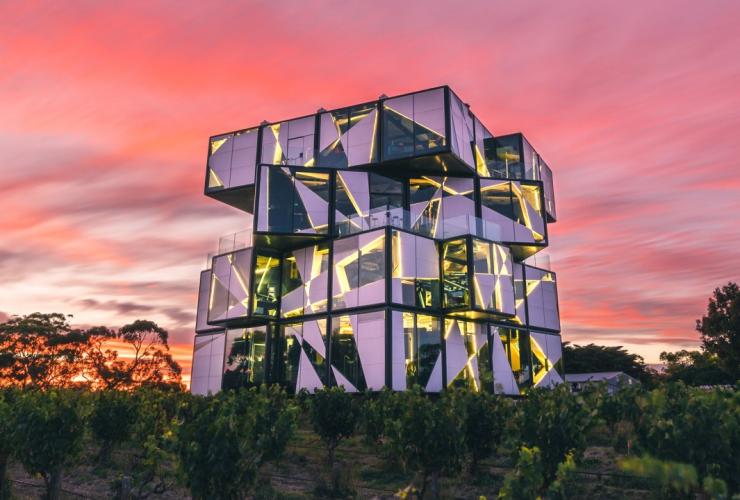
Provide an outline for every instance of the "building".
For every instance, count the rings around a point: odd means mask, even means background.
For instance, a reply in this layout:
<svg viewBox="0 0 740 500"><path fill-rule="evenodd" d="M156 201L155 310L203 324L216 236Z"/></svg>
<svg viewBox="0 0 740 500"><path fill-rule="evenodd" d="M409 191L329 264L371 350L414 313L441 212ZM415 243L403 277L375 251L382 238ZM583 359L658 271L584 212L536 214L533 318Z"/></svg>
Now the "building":
<svg viewBox="0 0 740 500"><path fill-rule="evenodd" d="M569 384L573 392L580 392L583 388L589 384L595 384L604 383L609 394L613 394L622 387L631 385L640 384L638 380L623 372L596 372L592 373L564 374L565 382Z"/></svg>
<svg viewBox="0 0 740 500"><path fill-rule="evenodd" d="M199 394L263 382L284 384L291 391L341 384L349 391L377 390L386 387L401 391L416 383L432 393L457 384L504 394L521 394L531 387L562 383L560 326L555 275L539 252L548 246L548 225L556 221L552 172L522 134L494 136L449 87L445 86L314 114L210 137L204 194L244 211L244 230L220 240L218 251L201 272L191 390Z"/></svg>

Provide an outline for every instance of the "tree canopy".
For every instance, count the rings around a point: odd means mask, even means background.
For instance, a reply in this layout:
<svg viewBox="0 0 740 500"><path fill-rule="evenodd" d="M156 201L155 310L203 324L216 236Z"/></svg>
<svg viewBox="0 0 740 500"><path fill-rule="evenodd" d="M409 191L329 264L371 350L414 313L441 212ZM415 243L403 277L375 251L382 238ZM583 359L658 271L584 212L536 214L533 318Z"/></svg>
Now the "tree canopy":
<svg viewBox="0 0 740 500"><path fill-rule="evenodd" d="M706 353L716 356L719 364L724 371L730 376L732 381L740 380L740 288L735 282L730 282L722 288L716 288L709 300L706 314L696 322L696 330L701 334L702 348Z"/></svg>
<svg viewBox="0 0 740 500"><path fill-rule="evenodd" d="M181 370L169 351L167 331L150 321L139 320L115 330L104 327L81 329L71 327L67 316L59 313L34 313L24 316L13 316L0 325L0 387L17 387L42 389L74 387L88 387L94 389L131 389L145 385L180 387L181 382ZM127 353L122 356L116 348L124 349Z"/></svg>
<svg viewBox="0 0 740 500"><path fill-rule="evenodd" d="M650 381L653 375L652 371L646 366L642 357L628 352L621 346L600 346L592 343L584 346L570 344L566 342L563 346L563 362L568 373L578 373L609 372L614 371L623 372L645 383Z"/></svg>

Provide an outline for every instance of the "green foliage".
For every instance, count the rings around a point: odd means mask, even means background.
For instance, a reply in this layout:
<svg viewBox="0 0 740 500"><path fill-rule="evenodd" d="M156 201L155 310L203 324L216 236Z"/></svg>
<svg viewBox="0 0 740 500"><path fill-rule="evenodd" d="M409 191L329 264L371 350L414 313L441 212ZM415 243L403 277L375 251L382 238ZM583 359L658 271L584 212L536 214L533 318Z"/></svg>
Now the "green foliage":
<svg viewBox="0 0 740 500"><path fill-rule="evenodd" d="M650 384L655 374L646 366L642 357L628 352L621 346L602 346L591 344L585 346L571 345L566 342L563 346L563 361L568 373L585 373L614 371L623 372L646 384Z"/></svg>
<svg viewBox="0 0 740 500"><path fill-rule="evenodd" d="M132 479L133 497L144 498L152 494L160 494L171 487L170 474L168 464L172 462L172 432L173 420L182 406L193 397L185 393L169 392L147 388L136 391L133 395L133 402L137 418L133 426L131 436L131 447L135 451L127 473Z"/></svg>
<svg viewBox="0 0 740 500"><path fill-rule="evenodd" d="M733 382L740 379L740 288L736 283L730 282L723 287L715 289L712 297L710 297L707 309L707 314L697 321L696 328L701 335L703 350L709 354L717 356L720 364Z"/></svg>
<svg viewBox="0 0 740 500"><path fill-rule="evenodd" d="M551 482L555 477L558 465L565 460L570 452L577 461L586 447L587 432L594 423L597 411L587 407L583 398L577 394L571 394L565 383L553 389L535 389L529 392L527 397L520 405L519 423L521 440L526 447L539 447L546 483Z"/></svg>
<svg viewBox="0 0 740 500"><path fill-rule="evenodd" d="M681 383L666 385L647 394L639 400L641 414L636 423L636 430L642 449L660 459L693 463L701 477L711 476L724 479L733 491L740 489L740 456L737 452L740 447L740 395L734 390L714 390L708 391L688 388Z"/></svg>
<svg viewBox="0 0 740 500"><path fill-rule="evenodd" d="M14 402L14 445L15 455L30 474L39 474L44 478L47 498L59 498L62 470L80 453L85 427L82 398L76 393L60 390L50 390L46 392L27 391Z"/></svg>
<svg viewBox="0 0 740 500"><path fill-rule="evenodd" d="M233 392L224 392L212 398L194 398L181 410L181 419L175 433L175 448L178 460L178 467L194 499L205 499L209 498L228 499L243 498L253 485L261 458L261 451L255 444L256 412L239 412L239 406L235 400L239 395Z"/></svg>
<svg viewBox="0 0 740 500"><path fill-rule="evenodd" d="M658 498L669 498L679 494L688 495L698 484L697 472L693 466L681 463L661 460L648 456L638 458L630 458L620 461L618 465L623 472L647 478L651 480L656 491Z"/></svg>
<svg viewBox="0 0 740 500"><path fill-rule="evenodd" d="M540 450L536 447L530 448L524 446L519 450L517 462L514 469L505 476L504 484L499 492L498 498L504 500L536 499L540 497L542 491L545 483L544 478L544 469Z"/></svg>
<svg viewBox="0 0 740 500"><path fill-rule="evenodd" d="M288 444L295 436L299 412L299 408L289 397L283 388L277 385L271 386L262 386L258 389L254 388L249 391L252 397L252 408L255 414L255 424L254 429L256 433L254 437L255 446L261 453L262 461L279 461L284 454Z"/></svg>
<svg viewBox="0 0 740 500"><path fill-rule="evenodd" d="M720 365L717 356L708 352L683 350L675 352L661 352L660 359L665 365L663 376L667 382L682 382L688 385L700 386L705 385L712 385L733 384L734 380Z"/></svg>
<svg viewBox="0 0 740 500"><path fill-rule="evenodd" d="M13 451L13 433L15 429L13 415L13 411L14 400L21 395L17 392L12 390L7 389L5 390L0 390L0 499L10 498L10 485L7 476L7 467Z"/></svg>
<svg viewBox="0 0 740 500"><path fill-rule="evenodd" d="M432 485L432 495L436 496L436 480L440 474L459 470L464 458L465 449L462 420L455 412L453 406L446 400L435 401L416 387L411 390L395 394L401 411L397 420L388 421L388 432L389 446L400 459L407 469L422 472L422 498L426 487L427 480L431 475Z"/></svg>
<svg viewBox="0 0 740 500"><path fill-rule="evenodd" d="M387 424L389 420L397 419L399 414L398 399L394 397L394 393L385 387L382 391L375 393L369 392L365 394L365 398L363 402L361 414L361 424L366 444L378 444L386 436L387 430Z"/></svg>
<svg viewBox="0 0 740 500"><path fill-rule="evenodd" d="M556 476L554 481L548 486L548 498L552 500L566 500L573 497L578 488L578 482L576 478L577 467L572 453L569 453L563 462L558 465Z"/></svg>
<svg viewBox="0 0 740 500"><path fill-rule="evenodd" d="M351 437L354 433L359 420L359 411L353 403L352 396L347 394L341 386L317 390L310 402L310 416L314 430L324 442L328 452L328 461L331 466L334 462L334 452L341 440Z"/></svg>
<svg viewBox="0 0 740 500"><path fill-rule="evenodd" d="M136 418L134 403L132 396L128 393L113 391L102 391L94 395L94 406L90 415L89 424L92 435L101 445L99 458L104 462L108 462L113 449L131 438L131 434Z"/></svg>
<svg viewBox="0 0 740 500"><path fill-rule="evenodd" d="M488 457L503 443L504 437L513 432L512 425L512 417L514 413L512 400L487 393L477 393L464 389L458 389L445 394L445 399L449 400L453 410L462 420L462 425L465 448L470 460L471 472L475 473L479 462Z"/></svg>

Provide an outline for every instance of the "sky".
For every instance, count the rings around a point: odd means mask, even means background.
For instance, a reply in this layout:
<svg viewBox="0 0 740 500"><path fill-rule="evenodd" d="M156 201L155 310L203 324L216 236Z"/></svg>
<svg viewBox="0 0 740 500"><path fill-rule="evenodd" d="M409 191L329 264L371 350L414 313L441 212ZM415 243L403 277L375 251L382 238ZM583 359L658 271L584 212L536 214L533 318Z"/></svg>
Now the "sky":
<svg viewBox="0 0 740 500"><path fill-rule="evenodd" d="M552 265L557 274L564 341L623 346L656 363L661 351L698 347L695 325L713 289L740 277L740 29L740 2L734 1L481 1L451 2L347 1L103 2L0 1L0 318L37 311L73 314L73 324L119 326L145 317L169 330L175 356L189 373L198 277L219 236L242 230L245 221L237 210L202 196L208 136L287 118L443 84L451 86L495 135L521 130L554 170L558 221L549 227Z"/></svg>

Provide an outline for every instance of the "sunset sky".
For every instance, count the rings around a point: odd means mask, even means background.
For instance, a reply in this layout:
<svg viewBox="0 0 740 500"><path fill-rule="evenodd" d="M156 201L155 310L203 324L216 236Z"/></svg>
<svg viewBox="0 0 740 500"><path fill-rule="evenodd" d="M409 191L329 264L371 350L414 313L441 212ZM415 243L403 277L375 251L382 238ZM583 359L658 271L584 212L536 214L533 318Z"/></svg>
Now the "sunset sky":
<svg viewBox="0 0 740 500"><path fill-rule="evenodd" d="M73 324L119 326L139 318L152 319L170 331L175 355L189 373L198 275L219 236L242 229L239 211L202 196L208 136L213 134L377 98L448 83L495 135L521 130L554 170L559 222L549 227L553 268L558 275L564 341L622 345L655 363L661 351L698 347L693 321L702 315L712 289L740 276L740 1L669 1L460 2L344 1L180 2L0 2L0 318L37 311L74 314Z"/></svg>

